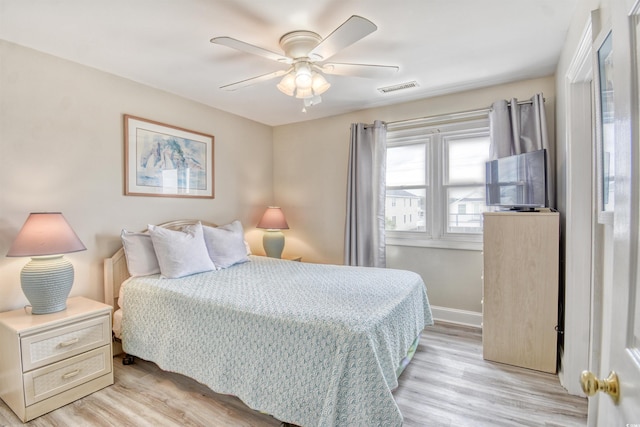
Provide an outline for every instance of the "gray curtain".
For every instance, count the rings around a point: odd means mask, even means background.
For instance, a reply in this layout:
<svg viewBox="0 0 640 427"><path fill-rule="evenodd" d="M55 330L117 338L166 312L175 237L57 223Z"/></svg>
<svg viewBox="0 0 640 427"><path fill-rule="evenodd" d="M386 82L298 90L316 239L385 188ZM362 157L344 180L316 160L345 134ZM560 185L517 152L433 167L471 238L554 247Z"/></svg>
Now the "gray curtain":
<svg viewBox="0 0 640 427"><path fill-rule="evenodd" d="M347 204L345 238L345 264L357 266L386 267L385 238L384 234L385 224L386 154L386 124L380 121L375 121L373 125L360 123L351 125L351 136L348 175Z"/></svg>
<svg viewBox="0 0 640 427"><path fill-rule="evenodd" d="M539 93L533 96L529 101L520 103L515 98L510 101L502 100L494 102L489 113L490 125L490 159L495 159L542 149L547 149L547 179L549 200L552 208L555 200L554 189L555 152L550 145L548 136L543 93Z"/></svg>

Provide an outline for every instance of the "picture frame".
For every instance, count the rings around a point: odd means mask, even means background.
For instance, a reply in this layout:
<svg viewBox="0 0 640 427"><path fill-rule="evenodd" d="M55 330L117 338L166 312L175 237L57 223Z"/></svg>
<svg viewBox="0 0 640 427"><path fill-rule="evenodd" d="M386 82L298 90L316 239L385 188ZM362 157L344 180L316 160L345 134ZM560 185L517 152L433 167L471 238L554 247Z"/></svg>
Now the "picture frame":
<svg viewBox="0 0 640 427"><path fill-rule="evenodd" d="M125 183L124 194L130 196L175 197L192 198L214 198L214 136L130 115L124 114L124 157Z"/></svg>
<svg viewBox="0 0 640 427"><path fill-rule="evenodd" d="M598 222L602 224L613 224L615 186L615 125L614 102L613 71L612 30L602 32L596 39L594 43L594 68L596 72L594 77L596 120L596 151L595 156L596 160L598 217Z"/></svg>

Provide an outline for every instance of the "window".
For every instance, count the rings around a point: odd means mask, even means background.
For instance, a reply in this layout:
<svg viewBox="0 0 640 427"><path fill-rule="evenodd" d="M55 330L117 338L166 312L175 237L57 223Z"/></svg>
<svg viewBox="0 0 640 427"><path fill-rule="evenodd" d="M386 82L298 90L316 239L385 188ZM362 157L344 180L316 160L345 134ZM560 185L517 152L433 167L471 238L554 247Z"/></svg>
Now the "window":
<svg viewBox="0 0 640 427"><path fill-rule="evenodd" d="M481 249L482 229L482 213L486 210L484 189L485 165L489 158L489 127L487 111L475 113L469 113L390 124L387 131L386 200L386 220L387 240L389 244L471 249ZM400 224L394 220L401 215L405 220Z"/></svg>

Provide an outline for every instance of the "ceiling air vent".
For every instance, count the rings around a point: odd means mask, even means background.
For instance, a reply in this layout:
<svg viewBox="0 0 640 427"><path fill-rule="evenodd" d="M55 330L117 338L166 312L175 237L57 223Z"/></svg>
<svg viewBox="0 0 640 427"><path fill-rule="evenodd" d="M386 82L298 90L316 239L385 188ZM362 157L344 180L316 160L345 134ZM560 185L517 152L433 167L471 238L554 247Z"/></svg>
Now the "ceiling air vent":
<svg viewBox="0 0 640 427"><path fill-rule="evenodd" d="M412 82L407 82L396 85L378 88L377 90L384 94L398 91L417 87L419 86L417 82L415 81L410 81Z"/></svg>

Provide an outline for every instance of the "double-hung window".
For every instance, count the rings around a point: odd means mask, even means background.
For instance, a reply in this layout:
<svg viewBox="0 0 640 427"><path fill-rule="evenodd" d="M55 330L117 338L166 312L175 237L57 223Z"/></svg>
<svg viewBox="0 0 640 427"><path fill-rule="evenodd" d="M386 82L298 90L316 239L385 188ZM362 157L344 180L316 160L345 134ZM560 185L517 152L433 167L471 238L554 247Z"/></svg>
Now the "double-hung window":
<svg viewBox="0 0 640 427"><path fill-rule="evenodd" d="M482 213L486 210L484 189L485 165L489 158L489 124L486 111L445 116L388 124L387 133L386 198L385 211L387 243L397 245L424 246L467 249L481 249L482 233Z"/></svg>

